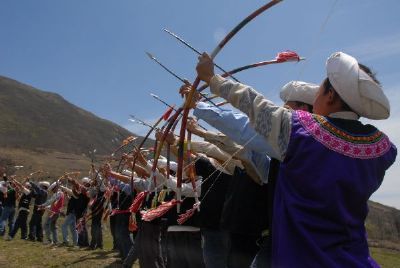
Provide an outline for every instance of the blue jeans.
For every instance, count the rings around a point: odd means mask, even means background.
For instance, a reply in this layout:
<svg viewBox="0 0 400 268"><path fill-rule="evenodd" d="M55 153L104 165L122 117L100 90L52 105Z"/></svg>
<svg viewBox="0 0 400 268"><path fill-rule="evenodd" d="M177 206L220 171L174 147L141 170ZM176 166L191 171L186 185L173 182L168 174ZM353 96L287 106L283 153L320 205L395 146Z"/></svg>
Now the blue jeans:
<svg viewBox="0 0 400 268"><path fill-rule="evenodd" d="M124 260L127 256L133 244L131 239L130 237L129 226L129 222L130 214L117 214L116 217L116 225L115 236L117 244L117 248L118 248L121 254Z"/></svg>
<svg viewBox="0 0 400 268"><path fill-rule="evenodd" d="M71 213L67 215L65 219L61 229L62 229L63 242L66 243L68 243L68 229L69 227L72 237L72 241L74 246L76 246L78 242L78 233L76 229L76 215L73 213Z"/></svg>
<svg viewBox="0 0 400 268"><path fill-rule="evenodd" d="M0 219L0 235L4 235L5 233L5 229L7 221L8 221L9 230L9 234L12 231L13 227L13 221L15 213L15 207L4 206L2 212Z"/></svg>
<svg viewBox="0 0 400 268"><path fill-rule="evenodd" d="M57 228L56 223L59 216L59 214L56 214L51 217L47 216L44 226L45 233L47 241L55 243L55 244L58 243ZM52 240L51 238L52 235Z"/></svg>
<svg viewBox="0 0 400 268"><path fill-rule="evenodd" d="M227 264L228 259L229 249L229 235L226 231L215 230L206 228L202 228L201 231L202 239L203 257L206 268L226 268L228 263Z"/></svg>

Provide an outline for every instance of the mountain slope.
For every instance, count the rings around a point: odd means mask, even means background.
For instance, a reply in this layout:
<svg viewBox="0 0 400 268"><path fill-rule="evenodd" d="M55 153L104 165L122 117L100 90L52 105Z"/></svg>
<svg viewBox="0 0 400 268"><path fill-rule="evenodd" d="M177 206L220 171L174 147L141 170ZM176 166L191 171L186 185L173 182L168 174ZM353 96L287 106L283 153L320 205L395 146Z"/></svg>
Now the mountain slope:
<svg viewBox="0 0 400 268"><path fill-rule="evenodd" d="M109 121L100 118L70 103L57 94L42 91L8 78L0 76L0 147L21 148L35 150L39 148L67 153L86 154L90 150L97 149L98 154L109 154L123 139L132 134L125 129Z"/></svg>
<svg viewBox="0 0 400 268"><path fill-rule="evenodd" d="M368 216L366 222L366 226L368 233L368 238L371 240L383 240L395 242L400 244L400 211L394 208L390 207L371 201L368 202L369 211Z"/></svg>

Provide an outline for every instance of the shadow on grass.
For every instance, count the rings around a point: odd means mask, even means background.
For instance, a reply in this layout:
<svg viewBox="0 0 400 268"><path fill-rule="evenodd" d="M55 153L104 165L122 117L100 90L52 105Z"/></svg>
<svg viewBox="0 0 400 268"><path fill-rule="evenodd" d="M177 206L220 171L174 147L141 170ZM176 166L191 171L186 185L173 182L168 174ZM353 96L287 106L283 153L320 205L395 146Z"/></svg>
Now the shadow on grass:
<svg viewBox="0 0 400 268"><path fill-rule="evenodd" d="M85 255L72 262L64 263L65 266L70 266L78 264L84 262L89 261L110 259L110 257L113 257L117 259L113 262L103 267L122 267L122 262L113 251L88 251L88 254ZM69 247L68 251L75 251L74 249L70 248ZM112 254L115 256L110 256L110 254Z"/></svg>
<svg viewBox="0 0 400 268"><path fill-rule="evenodd" d="M123 267L122 263L123 262L119 260L115 260L115 261L103 267L108 268L119 268Z"/></svg>

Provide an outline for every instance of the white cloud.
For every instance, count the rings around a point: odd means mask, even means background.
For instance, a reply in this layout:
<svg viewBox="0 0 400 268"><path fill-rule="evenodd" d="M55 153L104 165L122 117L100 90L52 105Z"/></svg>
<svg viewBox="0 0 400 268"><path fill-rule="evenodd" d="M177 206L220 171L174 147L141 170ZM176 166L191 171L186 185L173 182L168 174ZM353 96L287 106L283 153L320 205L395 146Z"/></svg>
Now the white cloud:
<svg viewBox="0 0 400 268"><path fill-rule="evenodd" d="M141 124L134 123L130 121L127 121L126 124L123 125L123 127L127 129L133 133L140 136L144 136L147 134L150 129L149 127L141 125ZM159 118L151 118L149 119L144 119L145 122L150 122L148 123L153 124ZM150 136L150 138L154 139L154 134L153 132Z"/></svg>
<svg viewBox="0 0 400 268"><path fill-rule="evenodd" d="M400 209L400 194L399 196L400 182L399 178L400 176L400 165L398 159L387 172L385 176L384 180L381 186L377 192L372 195L371 200L390 206Z"/></svg>
<svg viewBox="0 0 400 268"><path fill-rule="evenodd" d="M387 120L378 121L366 120L362 120L373 125L377 127L387 135L396 146L399 150L400 146L400 108L398 104L400 103L400 94L399 90L400 86L394 86L388 87L385 91L390 101L391 105L391 117ZM395 207L400 209L400 196L399 192L400 186L400 157L398 156L394 164L390 167L385 176L383 183L379 189L371 198L373 200L383 204Z"/></svg>
<svg viewBox="0 0 400 268"><path fill-rule="evenodd" d="M394 34L392 35L382 36L367 40L364 40L356 45L345 48L344 50L362 61L369 61L388 57L398 55L400 55L400 34Z"/></svg>
<svg viewBox="0 0 400 268"><path fill-rule="evenodd" d="M217 43L218 43L225 37L227 33L225 29L221 28L217 28L214 32L213 37L214 37L214 41Z"/></svg>

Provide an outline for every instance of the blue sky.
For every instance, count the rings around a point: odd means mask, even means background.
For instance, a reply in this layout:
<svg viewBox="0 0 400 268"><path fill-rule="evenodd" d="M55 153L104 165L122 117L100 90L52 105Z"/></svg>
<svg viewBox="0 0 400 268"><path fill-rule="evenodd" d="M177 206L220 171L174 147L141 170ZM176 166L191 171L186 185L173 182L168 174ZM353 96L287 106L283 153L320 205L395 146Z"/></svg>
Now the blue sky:
<svg viewBox="0 0 400 268"><path fill-rule="evenodd" d="M133 114L150 122L159 117L166 108L150 97L149 93L155 93L172 104L180 104L182 101L177 93L179 82L146 57L145 51L149 51L178 74L192 81L195 76L196 55L163 32L164 27L178 34L201 51L212 51L220 39L242 19L265 2L258 0L249 1L227 0L180 1L176 0L163 1L57 0L1 0L0 5L0 75L7 76L40 89L58 93L71 102L101 117L115 122L141 135L146 130L128 121L128 115ZM234 37L216 58L216 62L228 69L263 60L273 59L278 52L289 49L296 51L308 60L297 64L291 63L259 68L238 74L237 78L261 91L264 95L280 105L278 94L281 86L292 79L318 83L325 77L325 60L332 52L339 51L347 52L375 70L391 101L392 115L388 121L373 122L389 135L396 145L400 144L400 102L399 83L400 71L400 20L398 16L400 1L349 0L285 0L254 20ZM400 208L400 165L398 160L389 171L382 186L372 199L382 203Z"/></svg>

